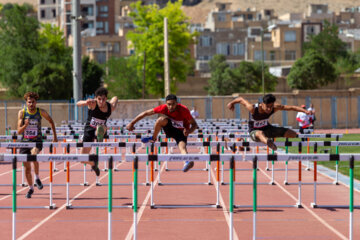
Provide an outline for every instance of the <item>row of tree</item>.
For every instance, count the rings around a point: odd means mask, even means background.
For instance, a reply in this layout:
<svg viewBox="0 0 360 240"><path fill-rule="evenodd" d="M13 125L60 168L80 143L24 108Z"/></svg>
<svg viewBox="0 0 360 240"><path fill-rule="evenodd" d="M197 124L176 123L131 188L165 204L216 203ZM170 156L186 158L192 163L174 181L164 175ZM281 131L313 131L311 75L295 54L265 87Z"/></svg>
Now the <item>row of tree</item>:
<svg viewBox="0 0 360 240"><path fill-rule="evenodd" d="M192 73L194 66L194 61L191 57L189 46L194 43L198 34L190 31L190 22L181 9L181 1L173 3L169 2L166 7L161 9L156 5L142 5L140 1L132 4L131 16L136 27L134 31L128 33L127 38L131 43L135 54L125 58L111 58L104 66L100 66L85 56L82 61L83 81L83 95L92 94L101 84L103 79L109 89L110 93L124 99L139 98L146 96L163 96L164 84L164 17L168 19L168 35L170 67L171 91L176 93L176 83L186 81L187 76ZM43 99L69 99L72 95L72 48L66 46L63 32L59 28L46 24L40 24L32 7L28 5L7 4L0 7L0 83L9 89L9 94L16 97L20 97L27 91L37 91ZM360 67L360 54L348 51L345 43L338 38L338 27L325 22L323 31L319 34L311 37L310 41L304 46L304 56L295 62L287 78L290 87L300 89L313 89L334 82L340 74L350 74ZM231 68L226 62L225 56L215 55L209 63L211 74L208 84L207 90L210 95L227 95L236 92L262 92L262 78L264 77L266 92L274 91L278 80L269 73L269 67L265 65L263 76L261 62L241 62L236 68ZM108 68L108 76L104 72L104 68Z"/></svg>

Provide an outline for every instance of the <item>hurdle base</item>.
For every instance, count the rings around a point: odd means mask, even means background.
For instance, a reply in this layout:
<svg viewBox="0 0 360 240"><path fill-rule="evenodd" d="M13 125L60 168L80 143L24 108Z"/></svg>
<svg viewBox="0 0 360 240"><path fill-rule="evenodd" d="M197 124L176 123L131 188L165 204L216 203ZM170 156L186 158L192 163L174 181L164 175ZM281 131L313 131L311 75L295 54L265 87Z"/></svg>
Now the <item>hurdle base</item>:
<svg viewBox="0 0 360 240"><path fill-rule="evenodd" d="M312 208L317 208L319 206L315 203L312 203L310 204Z"/></svg>
<svg viewBox="0 0 360 240"><path fill-rule="evenodd" d="M212 204L208 205L155 205L151 206L151 209L170 208L223 208L219 205L215 204Z"/></svg>
<svg viewBox="0 0 360 240"><path fill-rule="evenodd" d="M53 204L48 206L48 209L51 210L56 209L57 208L55 203Z"/></svg>
<svg viewBox="0 0 360 240"><path fill-rule="evenodd" d="M269 185L276 185L276 183L274 182L269 182Z"/></svg>
<svg viewBox="0 0 360 240"><path fill-rule="evenodd" d="M60 170L56 168L52 170L54 171L52 172L58 172Z"/></svg>
<svg viewBox="0 0 360 240"><path fill-rule="evenodd" d="M82 186L89 186L88 182L84 182L84 183L79 184Z"/></svg>
<svg viewBox="0 0 360 240"><path fill-rule="evenodd" d="M299 208L297 204L295 205L257 205L257 208ZM253 205L235 205L232 207L237 208L253 208Z"/></svg>
<svg viewBox="0 0 360 240"><path fill-rule="evenodd" d="M286 181L284 181L284 185L288 185L290 184Z"/></svg>
<svg viewBox="0 0 360 240"><path fill-rule="evenodd" d="M300 204L302 203L296 203L296 207L298 208L302 208L304 207Z"/></svg>
<svg viewBox="0 0 360 240"><path fill-rule="evenodd" d="M102 171L107 172L108 172L108 169L102 169Z"/></svg>
<svg viewBox="0 0 360 240"><path fill-rule="evenodd" d="M150 186L151 184L147 182L146 184L145 182L145 186Z"/></svg>
<svg viewBox="0 0 360 240"><path fill-rule="evenodd" d="M336 185L340 185L338 181L334 181L333 184Z"/></svg>
<svg viewBox="0 0 360 240"><path fill-rule="evenodd" d="M70 204L66 206L66 209L72 209L72 205Z"/></svg>
<svg viewBox="0 0 360 240"><path fill-rule="evenodd" d="M97 181L96 186L102 186L102 185L99 181L98 183Z"/></svg>
<svg viewBox="0 0 360 240"><path fill-rule="evenodd" d="M27 187L28 185L24 183L22 183L21 186L23 187Z"/></svg>
<svg viewBox="0 0 360 240"><path fill-rule="evenodd" d="M266 171L270 171L270 169L269 168L265 168Z"/></svg>

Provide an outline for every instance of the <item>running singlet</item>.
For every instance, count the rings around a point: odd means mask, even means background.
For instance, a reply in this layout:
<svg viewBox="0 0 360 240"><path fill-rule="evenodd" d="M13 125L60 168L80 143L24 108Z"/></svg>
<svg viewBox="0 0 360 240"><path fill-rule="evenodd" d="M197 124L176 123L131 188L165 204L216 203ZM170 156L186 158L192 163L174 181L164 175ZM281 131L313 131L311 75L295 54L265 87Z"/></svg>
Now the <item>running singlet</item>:
<svg viewBox="0 0 360 240"><path fill-rule="evenodd" d="M192 118L190 112L187 107L181 104L177 104L176 110L173 112L169 112L168 108L167 108L166 104L163 104L153 109L155 113L159 114L163 114L167 116L171 121L173 127L183 130L184 128L189 129L190 127L190 122L189 122Z"/></svg>
<svg viewBox="0 0 360 240"><path fill-rule="evenodd" d="M98 106L97 103L94 110L88 109L88 119L87 119L85 127L90 127L94 129L96 129L97 125L105 125L107 121L111 114L111 107L110 103L106 102L108 109L108 111L106 112L102 112Z"/></svg>
<svg viewBox="0 0 360 240"><path fill-rule="evenodd" d="M36 108L36 112L32 114L29 112L27 107L24 108L23 121L23 125L25 121L25 119L29 119L29 124L25 129L23 133L22 140L23 141L42 141L41 122L42 118L41 116L41 112L39 108Z"/></svg>
<svg viewBox="0 0 360 240"><path fill-rule="evenodd" d="M269 114L267 113L259 113L259 103L255 103L257 104L254 104L254 114L249 113L249 132L253 131L254 130L261 130L265 128L266 126L270 125L268 121L269 117L274 113L274 108Z"/></svg>

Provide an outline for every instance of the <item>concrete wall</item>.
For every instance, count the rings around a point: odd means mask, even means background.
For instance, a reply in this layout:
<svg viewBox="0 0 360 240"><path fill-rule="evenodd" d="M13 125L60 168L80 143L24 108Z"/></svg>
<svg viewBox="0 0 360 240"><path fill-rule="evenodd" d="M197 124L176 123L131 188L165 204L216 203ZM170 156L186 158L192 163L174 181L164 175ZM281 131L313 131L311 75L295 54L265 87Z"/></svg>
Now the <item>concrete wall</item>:
<svg viewBox="0 0 360 240"><path fill-rule="evenodd" d="M277 98L277 102L282 104L299 106L303 104L309 105L310 103L314 104L317 120L316 127L328 129L333 128L359 128L360 120L359 110L360 108L360 88L347 90L295 91L291 93L273 93ZM195 105L201 118L248 118L248 112L244 107L240 106L233 112L226 108L227 103L239 95L235 94L232 96L219 96L215 97L197 96L179 96L180 102L185 105L190 109ZM153 108L163 103L163 99L152 99L148 100L120 100L117 108L110 118L117 119L131 119L143 111ZM19 111L23 105L23 101L0 101L0 117L0 134L5 134L5 124L16 130L17 124L17 116ZM74 108L72 104L64 102L39 102L38 107L45 109L53 118L57 126L61 125L62 121L74 118L73 110ZM297 112L278 112L271 117L271 122L293 127L297 128L296 116ZM242 94L240 95L252 103L257 103L263 94ZM81 108L80 112L79 119L86 119L86 108ZM47 121L43 121L43 126L49 126ZM156 118L155 115L150 118Z"/></svg>

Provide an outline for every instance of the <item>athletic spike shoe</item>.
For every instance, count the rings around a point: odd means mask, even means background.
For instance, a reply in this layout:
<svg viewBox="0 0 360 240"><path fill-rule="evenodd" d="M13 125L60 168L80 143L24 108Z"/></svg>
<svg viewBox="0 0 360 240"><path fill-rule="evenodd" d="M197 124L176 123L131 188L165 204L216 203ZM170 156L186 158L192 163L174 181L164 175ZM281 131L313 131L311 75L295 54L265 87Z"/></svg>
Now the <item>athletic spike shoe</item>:
<svg viewBox="0 0 360 240"><path fill-rule="evenodd" d="M95 172L96 176L100 176L100 170L97 166L93 166L91 167L94 172Z"/></svg>
<svg viewBox="0 0 360 240"><path fill-rule="evenodd" d="M106 131L104 126L102 125L98 125L96 131L97 141L99 142L103 142L104 137L105 133L105 131Z"/></svg>
<svg viewBox="0 0 360 240"><path fill-rule="evenodd" d="M277 149L277 147L271 139L268 139L267 142L267 146L273 150L276 151Z"/></svg>
<svg viewBox="0 0 360 240"><path fill-rule="evenodd" d="M183 168L183 172L187 172L188 171L194 166L194 162L192 161L186 161Z"/></svg>
<svg viewBox="0 0 360 240"><path fill-rule="evenodd" d="M26 195L24 196L29 199L30 197L31 199L33 192L34 194L34 190L33 189L29 189Z"/></svg>
<svg viewBox="0 0 360 240"><path fill-rule="evenodd" d="M154 142L153 137L151 136L149 137L145 137L141 138L141 142L143 143Z"/></svg>
<svg viewBox="0 0 360 240"><path fill-rule="evenodd" d="M36 179L35 181L38 189L40 190L43 189L43 185L40 179Z"/></svg>

